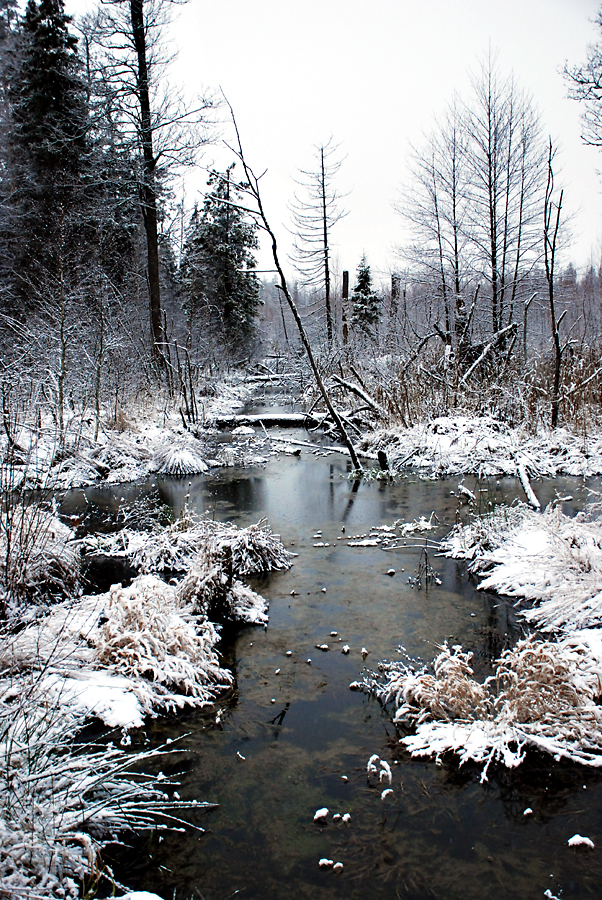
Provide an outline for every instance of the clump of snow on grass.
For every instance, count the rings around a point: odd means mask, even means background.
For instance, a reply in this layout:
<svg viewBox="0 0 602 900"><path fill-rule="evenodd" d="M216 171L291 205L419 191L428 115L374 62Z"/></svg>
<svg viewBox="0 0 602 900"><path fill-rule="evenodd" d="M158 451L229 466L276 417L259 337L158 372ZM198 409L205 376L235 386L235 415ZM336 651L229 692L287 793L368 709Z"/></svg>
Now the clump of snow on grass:
<svg viewBox="0 0 602 900"><path fill-rule="evenodd" d="M285 549L279 536L273 533L264 519L246 528L240 529L233 524L198 518L185 512L183 516L172 525L158 532L141 532L123 529L115 534L89 536L82 541L84 551L125 557L134 568L145 574L183 574L194 566L200 553L219 554L227 544L231 549L231 563L233 573L239 575L252 575L289 568L295 555Z"/></svg>
<svg viewBox="0 0 602 900"><path fill-rule="evenodd" d="M568 846L586 846L594 850L595 845L593 841L587 837L584 837L578 834L576 834L568 840Z"/></svg>

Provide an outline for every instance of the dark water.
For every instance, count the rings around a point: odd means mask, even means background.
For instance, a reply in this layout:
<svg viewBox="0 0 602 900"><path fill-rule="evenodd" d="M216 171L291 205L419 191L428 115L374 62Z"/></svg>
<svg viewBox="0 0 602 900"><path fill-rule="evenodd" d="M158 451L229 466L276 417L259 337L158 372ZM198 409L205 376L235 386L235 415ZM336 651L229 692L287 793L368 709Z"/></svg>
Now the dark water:
<svg viewBox="0 0 602 900"><path fill-rule="evenodd" d="M304 451L301 458L279 456L264 469L224 470L218 476L153 482L166 502L179 512L189 491L194 509L245 526L265 515L288 547L299 554L291 571L273 574L253 584L271 603L268 629L245 627L223 640L222 653L236 677L236 689L215 709L150 722L134 743L157 743L184 735L178 744L186 752L163 769L181 773L179 794L220 804L197 822L206 829L141 840L117 860L120 878L128 885L176 898L282 900L293 898L497 900L504 898L543 898L545 890L565 899L602 896L602 774L533 754L515 771L492 767L488 783L481 784L479 767L458 767L454 760L414 760L403 750L388 716L375 701L347 687L363 670L362 647L368 649L367 666L396 657L401 643L410 655L430 660L446 638L474 650L477 671L487 673L490 660L521 634L514 608L504 600L475 590L458 563L440 558L433 560L443 585L426 590L411 589L406 580L416 572L424 539L408 537L408 546L398 551L346 547L339 536L366 532L372 526L436 513L443 523L455 521L457 480L426 482L413 477L393 485L378 483L352 485L344 477L347 464L343 457L316 458ZM394 796L385 800L366 781L366 762L374 752L392 763ZM556 489L575 498L566 508L578 508L585 496L584 486L575 479L534 486L543 503L553 497ZM511 499L516 486L508 480L478 486L483 507L492 500ZM568 848L567 839L577 832L593 839L597 849ZM313 823L314 811L326 805L332 813L325 827ZM318 868L322 856L344 863L342 873ZM331 821L334 812L352 814L348 825ZM121 488L105 498L114 504L127 493ZM352 648L348 656L340 653L344 642ZM328 653L314 646L329 643ZM313 547L320 540L329 547Z"/></svg>

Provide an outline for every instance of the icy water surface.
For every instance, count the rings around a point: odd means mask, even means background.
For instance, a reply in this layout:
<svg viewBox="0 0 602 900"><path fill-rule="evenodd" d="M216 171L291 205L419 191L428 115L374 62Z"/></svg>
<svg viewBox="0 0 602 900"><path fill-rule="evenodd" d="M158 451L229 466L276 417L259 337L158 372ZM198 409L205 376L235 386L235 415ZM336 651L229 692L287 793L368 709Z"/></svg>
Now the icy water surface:
<svg viewBox="0 0 602 900"><path fill-rule="evenodd" d="M299 554L292 569L253 583L271 601L269 628L245 628L224 637L222 652L236 679L236 689L211 713L191 712L169 720L150 721L133 743L179 738L185 753L163 770L181 772L180 795L220 804L197 822L206 829L139 841L119 859L119 874L125 883L170 898L281 900L308 898L499 900L503 898L599 898L602 892L602 774L534 755L515 772L492 767L488 784L479 784L480 769L470 765L460 769L454 761L413 760L404 751L385 711L373 700L348 688L363 670L362 647L369 651L365 664L375 666L382 658L397 658L400 642L410 655L430 660L445 639L473 649L479 673L487 672L490 659L521 634L513 606L495 596L476 591L456 561L433 559L443 584L428 590L412 589L406 582L415 575L424 539L409 537L405 549L387 553L377 547L349 548L340 537L367 532L371 526L435 514L450 525L455 520L457 480L427 483L412 476L394 485L376 483L353 485L343 477L348 464L343 456L317 458L303 451L300 460L286 455L271 459L266 468L225 470L214 476L156 482L162 497L178 512L188 491L193 509L245 526L265 515L286 546ZM394 794L386 799L366 781L366 763L374 752L392 764ZM579 506L586 492L576 480L534 487L543 502L568 489ZM512 498L515 486L510 480L482 486L482 500ZM567 841L576 831L593 839L597 849L568 848ZM317 863L324 857L344 863L341 873L321 869ZM325 806L331 811L326 826L313 823L314 811ZM332 814L350 812L349 824L333 821Z"/></svg>

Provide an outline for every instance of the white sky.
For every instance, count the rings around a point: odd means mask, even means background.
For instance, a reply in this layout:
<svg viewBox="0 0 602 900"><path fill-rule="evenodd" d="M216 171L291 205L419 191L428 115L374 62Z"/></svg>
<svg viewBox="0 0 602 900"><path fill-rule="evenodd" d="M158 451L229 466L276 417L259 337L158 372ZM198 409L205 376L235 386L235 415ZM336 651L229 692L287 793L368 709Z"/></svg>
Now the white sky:
<svg viewBox="0 0 602 900"><path fill-rule="evenodd" d="M578 267L600 259L602 243L602 183L596 172L602 168L602 151L584 146L580 139L580 105L566 98L567 87L559 71L565 63L584 63L588 46L599 38L594 21L600 0L239 0L192 0L178 9L171 33L179 55L170 78L190 95L221 87L234 108L248 161L258 173L264 170L264 203L285 251L290 239L284 227L289 221L286 205L292 196L296 170L311 167L313 147L333 137L345 159L338 178L338 189L350 192L344 203L350 214L332 231L339 271L347 267L353 274L364 250L375 274L386 274L394 263L393 247L404 240L401 218L391 208L406 173L409 144L419 144L454 93L468 94L470 71L476 72L490 48L496 54L501 74L513 73L520 87L531 93L540 112L544 137L550 134L561 152L558 161L568 207L575 212L571 258ZM198 172L188 181L187 200L206 184L206 172ZM87 0L67 0L67 11L77 15ZM222 168L229 162L219 151L208 151ZM268 253L261 251L260 267L271 267Z"/></svg>

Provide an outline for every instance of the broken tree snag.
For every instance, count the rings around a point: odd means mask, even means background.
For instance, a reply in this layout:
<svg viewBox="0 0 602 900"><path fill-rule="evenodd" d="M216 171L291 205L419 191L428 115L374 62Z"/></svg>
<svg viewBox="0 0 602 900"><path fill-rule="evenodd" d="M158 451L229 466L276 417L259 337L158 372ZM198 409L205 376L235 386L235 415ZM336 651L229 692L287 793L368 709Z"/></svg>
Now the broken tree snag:
<svg viewBox="0 0 602 900"><path fill-rule="evenodd" d="M389 471L389 467L386 453L382 450L378 450L377 456L379 465L382 471Z"/></svg>
<svg viewBox="0 0 602 900"><path fill-rule="evenodd" d="M336 375L332 375L333 379L336 384L344 388L348 391L354 394L364 401L367 405L369 407L382 418L388 418L387 411L375 401L366 391L354 384L343 379Z"/></svg>

